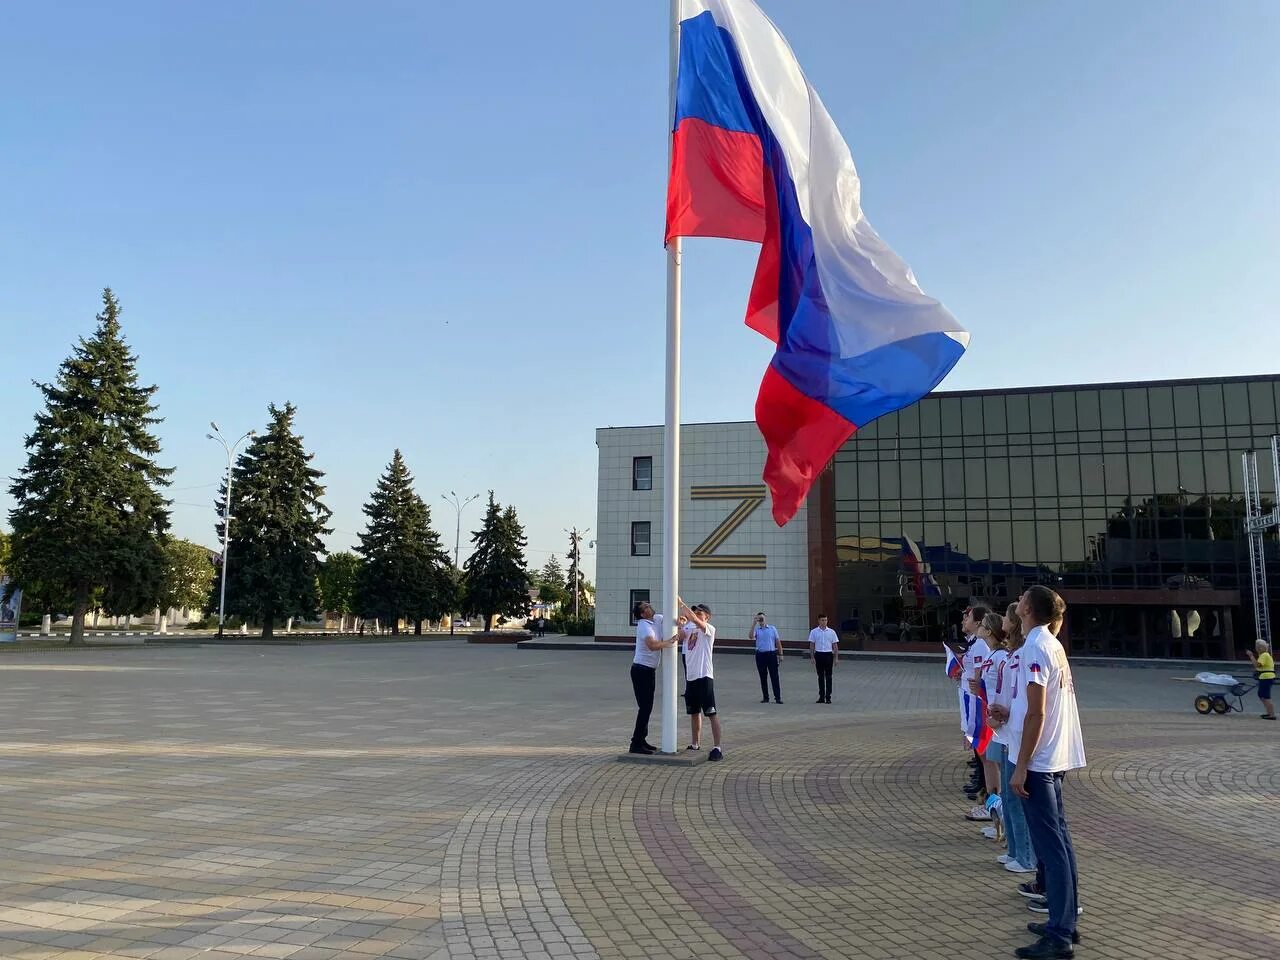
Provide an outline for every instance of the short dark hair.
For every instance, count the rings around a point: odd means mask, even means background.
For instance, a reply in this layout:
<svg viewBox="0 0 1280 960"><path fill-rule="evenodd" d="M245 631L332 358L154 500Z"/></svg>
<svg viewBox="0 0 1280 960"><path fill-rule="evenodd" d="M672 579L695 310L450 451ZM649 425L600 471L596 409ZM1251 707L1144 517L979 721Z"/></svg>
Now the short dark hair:
<svg viewBox="0 0 1280 960"><path fill-rule="evenodd" d="M764 612L762 611L758 611L757 614L757 616L764 616Z"/></svg>
<svg viewBox="0 0 1280 960"><path fill-rule="evenodd" d="M637 600L633 606L632 611L632 615L633 619L639 620L643 618L643 608L650 605L648 600Z"/></svg>
<svg viewBox="0 0 1280 960"><path fill-rule="evenodd" d="M1050 624L1065 614L1066 604L1059 594L1047 586L1037 584L1028 588L1025 593L1029 609L1038 624Z"/></svg>
<svg viewBox="0 0 1280 960"><path fill-rule="evenodd" d="M826 613L825 612L818 615L818 619L829 619Z"/></svg>
<svg viewBox="0 0 1280 960"><path fill-rule="evenodd" d="M974 620L981 623L988 614L992 613L991 609L984 604L976 604L968 608L967 612L971 614Z"/></svg>

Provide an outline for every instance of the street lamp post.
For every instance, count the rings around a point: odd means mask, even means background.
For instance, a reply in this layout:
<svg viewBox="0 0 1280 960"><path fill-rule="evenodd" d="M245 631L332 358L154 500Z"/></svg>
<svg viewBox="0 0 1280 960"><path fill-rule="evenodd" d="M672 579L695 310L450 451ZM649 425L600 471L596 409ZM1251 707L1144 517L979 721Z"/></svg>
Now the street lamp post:
<svg viewBox="0 0 1280 960"><path fill-rule="evenodd" d="M215 440L222 445L227 455L227 464L224 501L223 526L223 546L221 562L221 573L218 638L223 638L225 618L225 599L227 570L229 559L229 528L234 455L241 443L257 434L255 430L249 430L233 443L229 445L222 436L216 422L211 422L212 433L206 435L208 439Z"/></svg>
<svg viewBox="0 0 1280 960"><path fill-rule="evenodd" d="M456 513L455 554L455 571L459 571L461 516L466 507L481 495L475 494L461 501L455 491L451 491L447 494L443 494L442 499L454 506ZM456 617L451 614L450 636L454 635Z"/></svg>

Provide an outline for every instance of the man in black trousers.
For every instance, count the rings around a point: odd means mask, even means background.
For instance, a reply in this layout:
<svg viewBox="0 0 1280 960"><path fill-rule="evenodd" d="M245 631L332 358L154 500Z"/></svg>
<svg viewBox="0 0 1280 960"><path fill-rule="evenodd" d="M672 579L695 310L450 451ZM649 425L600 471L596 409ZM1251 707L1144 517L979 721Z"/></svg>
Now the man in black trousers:
<svg viewBox="0 0 1280 960"><path fill-rule="evenodd" d="M771 681L774 701L778 704L782 703L780 691L780 668L783 652L778 632L774 626L767 623L764 612L758 612L749 633L755 645L755 658L760 681L763 703L769 703L769 691L765 680Z"/></svg>
<svg viewBox="0 0 1280 960"><path fill-rule="evenodd" d="M656 686L656 673L663 649L674 646L677 641L674 637L669 640L661 639L663 617L655 614L650 604L645 601L637 601L632 612L633 618L637 620L635 651L630 672L634 695L637 703L637 716L629 749L630 754L652 754L658 750L647 741L648 727L653 705Z"/></svg>

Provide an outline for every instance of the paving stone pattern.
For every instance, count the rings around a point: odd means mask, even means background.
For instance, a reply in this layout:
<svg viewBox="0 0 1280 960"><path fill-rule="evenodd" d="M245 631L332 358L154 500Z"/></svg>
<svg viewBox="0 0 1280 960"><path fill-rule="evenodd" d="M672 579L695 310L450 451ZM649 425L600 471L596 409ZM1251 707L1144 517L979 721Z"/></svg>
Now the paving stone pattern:
<svg viewBox="0 0 1280 960"><path fill-rule="evenodd" d="M727 760L690 769L616 764L633 716L625 654L542 652L438 642L418 645L162 649L124 658L105 651L7 656L0 672L0 958L215 960L250 957L328 960L369 957L612 960L619 958L982 958L1011 955L1032 915L1013 890L1018 878L994 864L999 849L964 820L963 765L955 692L936 664L845 661L836 670L835 705L816 706L814 676L798 658L785 663L783 705L761 704L751 658L726 656L717 664ZM1280 731L1256 718L1255 699L1243 715L1200 717L1190 709L1195 685L1173 682L1170 670L1077 669L1090 767L1069 780L1067 796L1081 866L1083 957L1274 958L1280 938L1280 852L1275 843L1280 783Z"/></svg>

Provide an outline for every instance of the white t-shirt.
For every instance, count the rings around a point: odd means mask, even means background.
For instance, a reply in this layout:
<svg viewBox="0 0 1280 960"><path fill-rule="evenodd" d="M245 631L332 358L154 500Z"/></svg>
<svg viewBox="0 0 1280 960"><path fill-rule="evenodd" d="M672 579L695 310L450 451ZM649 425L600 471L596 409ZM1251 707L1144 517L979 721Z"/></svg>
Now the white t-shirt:
<svg viewBox="0 0 1280 960"><path fill-rule="evenodd" d="M661 614L656 614L652 620L638 620L636 628L636 643L633 663L655 668L660 664L661 650L650 650L645 641L649 639L659 640L663 639L661 633L663 618Z"/></svg>
<svg viewBox="0 0 1280 960"><path fill-rule="evenodd" d="M835 631L830 628L815 627L809 634L809 642L817 653L833 653L833 645L837 644L839 639Z"/></svg>
<svg viewBox="0 0 1280 960"><path fill-rule="evenodd" d="M687 645L690 635L696 630L696 626L690 621L680 627L680 645L679 647L682 658L687 654Z"/></svg>
<svg viewBox="0 0 1280 960"><path fill-rule="evenodd" d="M1054 773L1081 768L1086 765L1082 734L1071 670L1063 645L1042 625L1031 631L1021 653L1019 694L1024 696L1029 684L1041 685L1045 691L1045 718L1039 741L1028 764L1028 769L1035 772Z"/></svg>
<svg viewBox="0 0 1280 960"><path fill-rule="evenodd" d="M713 678L712 656L715 637L715 627L709 623L704 630L691 623L693 629L686 637L685 666L687 680L695 680L703 678Z"/></svg>
<svg viewBox="0 0 1280 960"><path fill-rule="evenodd" d="M998 649L993 651L984 664L982 672L982 679L985 685L988 707L997 706L1009 707L1012 701L1012 675L1008 669L1010 655L1007 650ZM994 728L993 739L1004 744L1003 738L1004 726Z"/></svg>
<svg viewBox="0 0 1280 960"><path fill-rule="evenodd" d="M973 642L965 653L962 659L962 674L960 682L961 729L967 733L974 729L978 711L981 706L979 698L970 691L969 681L990 655L991 651L985 640L980 637L974 637Z"/></svg>

